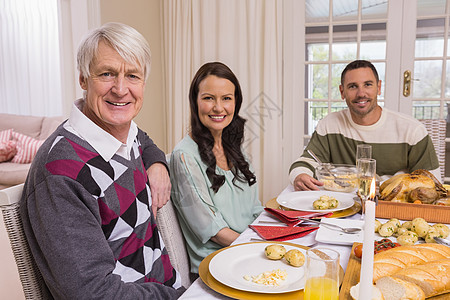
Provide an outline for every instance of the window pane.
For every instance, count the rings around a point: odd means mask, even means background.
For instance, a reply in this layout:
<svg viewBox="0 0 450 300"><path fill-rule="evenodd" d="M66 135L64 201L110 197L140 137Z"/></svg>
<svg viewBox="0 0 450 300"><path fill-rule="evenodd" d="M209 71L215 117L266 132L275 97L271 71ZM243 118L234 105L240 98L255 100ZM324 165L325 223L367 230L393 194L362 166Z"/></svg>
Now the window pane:
<svg viewBox="0 0 450 300"><path fill-rule="evenodd" d="M439 57L443 55L444 43L444 31L445 19L430 19L428 20L417 20L417 29L415 49L415 57Z"/></svg>
<svg viewBox="0 0 450 300"><path fill-rule="evenodd" d="M341 74L346 65L347 64L333 64L332 67L332 89L331 87L332 93L331 98L335 100L337 99L341 99L339 88L341 78Z"/></svg>
<svg viewBox="0 0 450 300"><path fill-rule="evenodd" d="M332 102L331 105L331 112L334 112L342 110L347 108L346 102L343 100L340 102Z"/></svg>
<svg viewBox="0 0 450 300"><path fill-rule="evenodd" d="M308 121L307 126L304 127L307 129L306 135L307 134L311 135L315 129L315 126L316 128L318 122L325 117L328 113L328 103L326 102L316 102L310 101L305 103L307 103L307 111Z"/></svg>
<svg viewBox="0 0 450 300"><path fill-rule="evenodd" d="M418 0L417 3L417 14L418 16L437 15L441 15L445 10L446 0L432 0L434 1L426 0Z"/></svg>
<svg viewBox="0 0 450 300"><path fill-rule="evenodd" d="M327 43L319 43L317 44L308 44L306 54L307 52L307 56L306 60L309 61L328 61L329 55L329 44Z"/></svg>
<svg viewBox="0 0 450 300"><path fill-rule="evenodd" d="M333 21L335 21L340 20L338 21L347 20L356 20L358 15L358 0L334 0L333 3Z"/></svg>
<svg viewBox="0 0 450 300"><path fill-rule="evenodd" d="M383 63L379 62L381 63L373 63L373 64L376 69L378 73L379 79L380 80L382 81L381 93L382 94L378 96L378 99L384 99L384 97L385 91L384 93L385 87L385 65L384 61Z"/></svg>
<svg viewBox="0 0 450 300"><path fill-rule="evenodd" d="M371 24L363 24L361 28L361 40L360 49L360 58L368 60L381 59L386 59L386 23L373 23Z"/></svg>
<svg viewBox="0 0 450 300"><path fill-rule="evenodd" d="M413 101L413 116L417 119L439 119L440 103L439 101Z"/></svg>
<svg viewBox="0 0 450 300"><path fill-rule="evenodd" d="M320 64L311 64L306 66L306 73L307 79L305 91L306 93L305 98L316 99L328 99L328 65Z"/></svg>
<svg viewBox="0 0 450 300"><path fill-rule="evenodd" d="M388 2L384 0L362 0L362 19L387 18Z"/></svg>
<svg viewBox="0 0 450 300"><path fill-rule="evenodd" d="M335 60L355 60L356 58L357 46L356 41L354 42L350 43L333 43L332 48L332 59Z"/></svg>
<svg viewBox="0 0 450 300"><path fill-rule="evenodd" d="M306 8L305 12L306 16L306 22L323 22L328 20L329 18L329 0L306 0Z"/></svg>
<svg viewBox="0 0 450 300"><path fill-rule="evenodd" d="M442 61L438 60L439 61L416 61L414 65L413 98L440 98L441 87Z"/></svg>

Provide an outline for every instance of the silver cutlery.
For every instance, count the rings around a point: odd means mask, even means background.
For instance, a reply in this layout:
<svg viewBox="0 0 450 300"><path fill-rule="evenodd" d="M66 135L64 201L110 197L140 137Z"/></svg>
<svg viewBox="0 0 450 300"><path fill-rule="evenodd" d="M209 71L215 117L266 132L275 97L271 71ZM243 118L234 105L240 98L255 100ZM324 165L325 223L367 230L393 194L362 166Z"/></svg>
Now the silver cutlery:
<svg viewBox="0 0 450 300"><path fill-rule="evenodd" d="M336 175L333 173L331 171L326 164L322 163L320 159L310 150L308 148L307 152L312 156L314 160L322 166L327 172L333 176L334 180L335 183L342 187L347 187L351 185L349 183L338 179Z"/></svg>
<svg viewBox="0 0 450 300"><path fill-rule="evenodd" d="M434 240L439 244L443 244L441 245L449 246L450 248L450 241L439 237L434 237Z"/></svg>
<svg viewBox="0 0 450 300"><path fill-rule="evenodd" d="M359 228L345 228L334 224L319 222L321 221L317 221L306 218L301 217L297 217L298 219L317 224L322 225L331 229L337 229L343 231L344 233L353 234L360 232L363 229Z"/></svg>

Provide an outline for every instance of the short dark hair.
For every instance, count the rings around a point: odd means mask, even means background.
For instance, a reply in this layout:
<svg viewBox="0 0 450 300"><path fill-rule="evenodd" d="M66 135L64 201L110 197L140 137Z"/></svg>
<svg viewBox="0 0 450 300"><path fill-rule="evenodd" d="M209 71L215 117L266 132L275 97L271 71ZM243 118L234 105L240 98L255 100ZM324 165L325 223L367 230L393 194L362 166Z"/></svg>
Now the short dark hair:
<svg viewBox="0 0 450 300"><path fill-rule="evenodd" d="M377 71L375 67L371 62L364 60L356 60L350 63L346 66L341 74L341 85L345 84L344 83L344 78L346 73L351 70L362 68L370 68L372 71L376 79L376 80L378 84L379 78L379 76Z"/></svg>

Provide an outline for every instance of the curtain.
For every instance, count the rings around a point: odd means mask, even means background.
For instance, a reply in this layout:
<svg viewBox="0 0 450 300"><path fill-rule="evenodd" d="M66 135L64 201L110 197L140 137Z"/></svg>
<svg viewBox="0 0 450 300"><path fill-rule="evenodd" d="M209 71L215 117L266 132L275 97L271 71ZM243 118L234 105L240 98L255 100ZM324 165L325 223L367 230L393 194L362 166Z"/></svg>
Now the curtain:
<svg viewBox="0 0 450 300"><path fill-rule="evenodd" d="M37 1L17 0L1 0L0 5L0 112L25 115L50 116L62 115L60 63L57 4L57 0L41 0Z"/></svg>
<svg viewBox="0 0 450 300"><path fill-rule="evenodd" d="M244 150L249 156L256 173L260 191L260 199L264 203L278 195L287 184L287 171L283 166L283 143L282 113L283 103L282 80L283 76L282 57L282 0L163 0L162 5L163 33L163 56L165 84L164 90L167 105L168 125L168 143L170 150L187 134L189 123L189 107L188 94L190 83L195 73L204 62L221 61L230 67L239 79L244 98L240 113L247 121L246 125Z"/></svg>

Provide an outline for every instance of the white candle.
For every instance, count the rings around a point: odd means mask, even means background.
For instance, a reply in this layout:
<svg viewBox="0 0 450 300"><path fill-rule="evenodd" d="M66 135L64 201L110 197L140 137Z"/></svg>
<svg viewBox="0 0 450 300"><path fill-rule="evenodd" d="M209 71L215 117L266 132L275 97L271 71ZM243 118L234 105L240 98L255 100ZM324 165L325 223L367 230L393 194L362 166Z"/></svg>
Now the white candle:
<svg viewBox="0 0 450 300"><path fill-rule="evenodd" d="M364 233L363 244L362 259L360 279L360 285L359 300L372 300L373 276L374 246L375 212L375 202L370 200L373 200L375 196L375 181L373 178L371 185L370 194L370 198L365 203L365 210Z"/></svg>

